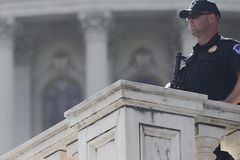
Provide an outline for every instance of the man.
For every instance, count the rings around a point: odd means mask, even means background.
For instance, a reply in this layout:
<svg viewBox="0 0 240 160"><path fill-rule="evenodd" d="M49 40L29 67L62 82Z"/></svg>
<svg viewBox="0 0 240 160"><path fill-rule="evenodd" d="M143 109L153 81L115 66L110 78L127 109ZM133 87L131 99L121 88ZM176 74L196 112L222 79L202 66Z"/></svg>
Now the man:
<svg viewBox="0 0 240 160"><path fill-rule="evenodd" d="M218 32L218 24L221 14L215 3L209 1L203 0L199 0L197 1L193 1L189 9L181 10L179 13L179 17L182 18L187 19L188 25L189 30L192 34L197 40L197 44L193 48L193 53L186 61L186 65L182 68L180 77L181 83L180 89L204 94L208 94L209 99L223 101L236 104L240 103L240 44L238 41L231 39L227 39L220 36Z"/></svg>
<svg viewBox="0 0 240 160"><path fill-rule="evenodd" d="M179 88L183 90L200 93L203 94L207 94L209 99L222 101L230 103L237 104L240 102L240 44L237 40L223 38L218 32L218 24L221 17L221 13L215 3L205 0L200 0L196 1L193 1L188 9L182 10L179 13L179 17L187 20L188 24L188 28L191 33L197 40L197 44L193 48L193 53L186 61L186 65L181 69L180 74L180 84ZM231 156L225 157L226 155L219 151L219 147L215 150L218 160L232 160Z"/></svg>

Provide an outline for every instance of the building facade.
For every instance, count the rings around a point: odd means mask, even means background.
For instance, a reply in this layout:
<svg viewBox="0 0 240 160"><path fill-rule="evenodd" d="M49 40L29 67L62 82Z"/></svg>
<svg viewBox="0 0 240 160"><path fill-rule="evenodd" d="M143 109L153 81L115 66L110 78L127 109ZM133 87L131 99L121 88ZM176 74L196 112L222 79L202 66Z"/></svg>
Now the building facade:
<svg viewBox="0 0 240 160"><path fill-rule="evenodd" d="M179 19L177 15L179 10L189 5L190 0L121 0L40 0L0 0L0 33L1 77L0 81L1 95L0 108L1 106L0 125L2 129L0 136L0 150L1 154L50 127L63 119L63 112L67 110L101 89L118 80L123 79L157 85L164 86L171 78L172 66L174 59L174 54L179 50L186 55L191 53L191 47L195 42L192 36L187 31L186 22ZM222 18L220 22L220 30L223 36L240 39L239 21L240 15L240 6L238 0L216 1L222 13Z"/></svg>

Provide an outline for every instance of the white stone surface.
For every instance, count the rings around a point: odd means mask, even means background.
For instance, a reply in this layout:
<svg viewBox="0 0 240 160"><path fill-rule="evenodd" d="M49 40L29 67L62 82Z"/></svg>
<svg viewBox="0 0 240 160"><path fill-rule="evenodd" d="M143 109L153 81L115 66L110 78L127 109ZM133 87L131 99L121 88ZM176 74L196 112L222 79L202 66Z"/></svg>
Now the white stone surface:
<svg viewBox="0 0 240 160"><path fill-rule="evenodd" d="M202 125L201 123L196 125L196 159L199 160L214 160L216 159L216 155L213 153L215 149L219 144L222 137L227 133L224 132L226 132L225 128L223 128L216 126L212 126L210 123L209 125L203 124Z"/></svg>
<svg viewBox="0 0 240 160"><path fill-rule="evenodd" d="M240 128L240 118L239 113L240 115L239 105L235 105L227 103L219 102L221 101L215 101L209 100L204 103L203 111L202 114L198 115L196 119L196 123L204 123L218 126L225 127L228 129L235 128Z"/></svg>
<svg viewBox="0 0 240 160"><path fill-rule="evenodd" d="M205 95L198 94L143 84L120 80L89 98L65 113L65 120L22 145L6 154L0 157L0 160L39 160L44 158L61 157L56 151L66 151L65 157L76 160L113 160L117 159L130 160L143 160L148 159L157 160L160 158L164 160L192 160L196 158L198 160L214 160L214 156L212 152L223 136L229 136L230 141L226 142L226 149L235 156L239 155L238 150L239 142L229 145L232 140L239 140L239 131L233 132L233 136L227 133L228 129L235 130L240 130L239 124L240 108L235 108L235 106L220 102L216 103L212 101L207 100ZM235 110L235 116L227 117L233 114ZM212 124L220 124L222 122L221 126ZM195 124L197 127L195 131ZM195 151L195 144L197 149Z"/></svg>
<svg viewBox="0 0 240 160"><path fill-rule="evenodd" d="M34 160L43 159L47 156L52 154L53 153L58 150L67 150L66 148L67 144L71 143L77 139L77 134L72 131L71 128L68 128L68 124L66 120L65 120L40 134L16 148L1 156L0 160L27 160L25 159Z"/></svg>
<svg viewBox="0 0 240 160"><path fill-rule="evenodd" d="M141 130L141 154L142 159L149 159L156 160L160 157L164 160L171 160L169 159L179 160L181 159L180 152L180 148L181 148L179 143L180 141L180 134L181 132L177 130L173 130L154 126L154 127L145 126L141 125L140 132Z"/></svg>
<svg viewBox="0 0 240 160"><path fill-rule="evenodd" d="M102 157L108 157L108 154L111 153L110 159L123 159L121 158L130 159L140 159L142 154L142 159L151 158L155 160L159 159L159 147L166 147L164 143L168 143L169 147L164 151L163 159L169 158L172 160L176 160L180 159L180 154L182 159L190 160L194 158L194 123L193 118L187 117L185 120L183 117L176 115L158 113L158 112L153 113L149 110L142 111L141 110L125 107L115 112L109 116L102 119L79 132L79 159L87 160L88 159L95 160L98 155ZM103 152L101 146L105 149L110 146L112 146L109 152ZM151 145L155 150L149 149ZM154 147L157 142L159 146ZM100 153L98 153L98 149L100 149Z"/></svg>
<svg viewBox="0 0 240 160"><path fill-rule="evenodd" d="M180 146L189 146L187 147L181 147L181 154L183 159L194 159L194 123L193 118L195 116L196 112L200 112L200 107L196 102L196 111L192 110L190 111L186 103L184 107L180 105L179 106L182 110L186 109L186 113L178 112L180 114L188 115L186 119L176 114L177 111L168 106L168 111L174 113L173 115L169 114L163 114L149 110L148 109L153 107L150 103L151 100L153 104L156 100L155 110L166 110L165 106L161 108L161 105L166 105L166 102L162 101L156 101L157 99L161 99L161 94L155 90L156 94L152 89L156 86L146 85L139 85L136 83L130 83L126 81L119 81L108 88L90 98L91 99L99 100L99 98L106 94L111 94L112 99L105 98L101 103L90 101L91 103L95 104L95 108L85 108L82 106L77 106L71 110L67 111L65 115L69 118L70 122L79 121L78 117L84 120L78 124L72 123L72 125L76 125L78 129L85 128L79 132L79 149L81 153L79 153L79 158L88 159L89 154L85 154L88 150L86 146L89 141L103 134L111 129L116 127L116 139L114 144L117 149L117 157L120 158L122 157L128 159L140 159L140 151L138 146L142 143L138 139L145 139L140 137L139 132L140 132L139 127L140 124L159 126L166 129L160 133L164 132L169 133L173 132L177 135L171 137L178 137L177 131L175 132L171 130L177 130L181 133L181 138L172 138L170 147L171 151L170 153L178 153L176 154L171 154L173 159L178 159L179 157L174 157L174 155L180 154L178 150L180 150ZM121 109L110 116L104 117L110 113L125 104L128 106L136 107L136 111L130 107ZM84 106L88 106L88 101L83 102ZM91 116L88 114L92 112L99 111ZM122 97L127 100L116 100ZM142 154L148 157L151 153ZM192 150L192 154L186 153ZM121 91L117 90L123 88L125 89ZM199 95L194 96L200 96L199 99L204 98ZM82 112L77 111L78 107ZM95 123L94 123L97 119L101 119ZM89 126L87 125L93 123L95 124ZM177 141L181 139L181 143ZM140 147L144 149L144 145ZM121 88L118 88L120 84ZM139 107L139 113L137 112ZM90 159L94 159L91 156ZM139 92L145 90L144 92ZM192 117L189 117L190 114ZM157 137L161 137L161 135Z"/></svg>
<svg viewBox="0 0 240 160"><path fill-rule="evenodd" d="M182 91L178 91L150 85L146 85L138 83L121 80L106 88L84 101L80 104L74 107L65 113L65 117L69 119L71 125L79 128L83 128L88 125L103 117L124 105L135 106L148 109L149 108L182 115L194 117L202 111L202 105L201 101L205 100L207 96L194 93L190 93Z"/></svg>
<svg viewBox="0 0 240 160"><path fill-rule="evenodd" d="M240 160L240 131L238 130L234 132L225 136L221 142L221 150L226 151L227 151L232 155L235 160Z"/></svg>

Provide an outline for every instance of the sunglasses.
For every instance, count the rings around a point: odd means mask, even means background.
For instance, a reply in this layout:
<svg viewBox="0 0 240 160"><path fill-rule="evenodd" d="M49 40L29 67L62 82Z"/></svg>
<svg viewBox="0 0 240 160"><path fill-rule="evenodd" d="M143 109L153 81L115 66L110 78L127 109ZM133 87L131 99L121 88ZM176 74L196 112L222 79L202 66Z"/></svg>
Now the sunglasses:
<svg viewBox="0 0 240 160"><path fill-rule="evenodd" d="M203 15L208 15L213 13L207 12L203 12L201 13L193 13L189 15L186 19L188 21L190 19L196 19Z"/></svg>

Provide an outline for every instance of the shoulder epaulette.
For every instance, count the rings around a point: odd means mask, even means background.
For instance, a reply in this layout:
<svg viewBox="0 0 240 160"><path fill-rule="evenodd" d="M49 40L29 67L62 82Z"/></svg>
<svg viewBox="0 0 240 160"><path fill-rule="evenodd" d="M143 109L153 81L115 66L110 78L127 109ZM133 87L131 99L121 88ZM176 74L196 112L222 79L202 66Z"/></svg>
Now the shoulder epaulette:
<svg viewBox="0 0 240 160"><path fill-rule="evenodd" d="M237 43L240 43L240 41L236 40L232 38L226 38L222 36L221 35L221 40L224 41L233 41Z"/></svg>

